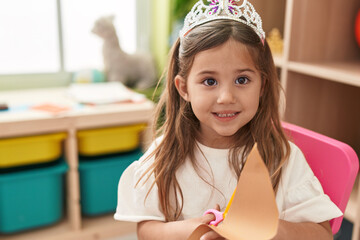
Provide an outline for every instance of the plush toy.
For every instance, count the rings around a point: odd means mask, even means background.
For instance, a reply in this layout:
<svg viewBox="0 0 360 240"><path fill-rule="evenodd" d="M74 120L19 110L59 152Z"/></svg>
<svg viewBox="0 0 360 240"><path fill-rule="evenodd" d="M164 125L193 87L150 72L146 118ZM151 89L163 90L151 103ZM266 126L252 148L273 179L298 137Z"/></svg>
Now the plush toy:
<svg viewBox="0 0 360 240"><path fill-rule="evenodd" d="M118 81L131 88L144 89L154 86L156 81L156 71L154 62L152 56L148 54L128 54L121 49L116 31L113 23L114 17L112 16L106 16L98 19L95 23L92 32L103 39L103 49L104 71L106 75L107 81Z"/></svg>

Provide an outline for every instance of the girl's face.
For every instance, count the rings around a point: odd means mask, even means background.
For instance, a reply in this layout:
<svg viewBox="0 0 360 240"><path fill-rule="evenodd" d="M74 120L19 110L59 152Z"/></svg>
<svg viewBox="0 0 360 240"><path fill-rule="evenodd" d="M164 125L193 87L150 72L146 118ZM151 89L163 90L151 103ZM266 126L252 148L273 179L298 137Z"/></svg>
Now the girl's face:
<svg viewBox="0 0 360 240"><path fill-rule="evenodd" d="M201 52L196 55L187 80L178 75L175 79L176 86L181 96L187 101L191 103L192 109L200 123L200 134L198 139L201 143L210 147L221 148L228 148L231 143L232 137L236 132L250 121L255 115L258 109L262 83L261 74L256 68L249 53L243 44L232 39L230 39L220 46L207 50Z"/></svg>

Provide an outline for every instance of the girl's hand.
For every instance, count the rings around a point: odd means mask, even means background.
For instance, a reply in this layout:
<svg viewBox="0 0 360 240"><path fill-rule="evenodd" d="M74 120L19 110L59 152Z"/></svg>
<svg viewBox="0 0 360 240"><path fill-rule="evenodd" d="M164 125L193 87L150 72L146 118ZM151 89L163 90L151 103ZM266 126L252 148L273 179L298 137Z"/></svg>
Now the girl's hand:
<svg viewBox="0 0 360 240"><path fill-rule="evenodd" d="M207 215L195 218L179 221L165 222L152 220L140 222L137 225L137 232L139 240L155 240L162 239L183 240L187 239L191 234L199 225L204 224L208 224L212 221L215 220L215 216L212 214L207 214ZM212 231L209 233L204 234L201 239L205 239L209 240L216 239L224 239ZM220 210L218 204L215 209Z"/></svg>
<svg viewBox="0 0 360 240"><path fill-rule="evenodd" d="M226 239L222 237L217 233L216 232L211 230L212 231L210 231L206 233L202 236L201 236L200 240L219 240ZM215 216L212 214L208 214L202 217L206 218L203 220L206 220L211 219L205 223L207 224L211 223L209 222L215 219ZM220 211L220 208L218 204L217 203L215 209L219 211ZM210 219L209 215L212 216Z"/></svg>

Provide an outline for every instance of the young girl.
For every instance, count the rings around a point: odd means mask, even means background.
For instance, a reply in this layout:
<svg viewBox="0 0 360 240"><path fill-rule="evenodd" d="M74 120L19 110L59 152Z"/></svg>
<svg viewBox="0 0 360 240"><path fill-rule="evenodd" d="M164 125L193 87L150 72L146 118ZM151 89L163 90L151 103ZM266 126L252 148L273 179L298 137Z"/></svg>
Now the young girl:
<svg viewBox="0 0 360 240"><path fill-rule="evenodd" d="M185 19L184 27L171 51L166 80L166 87L157 106L157 115L154 126L159 126L159 120L165 111L165 120L157 132L157 137L142 158L129 166L120 179L118 191L118 206L115 216L117 220L138 222L137 229L139 239L187 239L197 226L203 223L208 223L215 217L211 214L202 216L206 210L214 207L220 210L224 210L236 186L247 155L255 142L270 174L280 216L278 232L274 239L333 239L328 220L340 216L341 212L324 193L319 182L312 172L300 150L292 143L287 140L281 127L278 108L281 87L277 77L272 55L261 27L261 19L249 2L232 0L208 0L209 5L200 0ZM222 239L214 232L208 232L200 239Z"/></svg>

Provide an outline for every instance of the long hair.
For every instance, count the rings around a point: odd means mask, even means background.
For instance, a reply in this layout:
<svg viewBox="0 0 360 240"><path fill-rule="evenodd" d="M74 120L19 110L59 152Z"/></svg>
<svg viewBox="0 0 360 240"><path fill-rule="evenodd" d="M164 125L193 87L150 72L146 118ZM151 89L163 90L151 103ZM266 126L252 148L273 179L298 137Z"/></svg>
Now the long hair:
<svg viewBox="0 0 360 240"><path fill-rule="evenodd" d="M264 46L256 33L249 26L230 20L217 20L198 26L190 31L186 37L175 42L170 52L166 76L165 88L157 105L154 122L154 137L163 136L162 140L148 158L154 157L154 161L144 174L143 177L149 173L155 175L155 180L152 186L157 185L161 209L167 221L173 221L180 218L183 206L183 195L175 173L188 157L198 173L199 169L194 154L196 143L196 138L200 124L193 112L190 104L180 96L173 81L178 74L187 80L195 55L199 52L219 46L231 38L245 45L250 54L257 69L261 74L262 82L262 91L257 112L251 121L237 131L234 144L230 149L228 160L234 172L239 177L247 156L256 141L260 153L270 173L274 191L276 191L281 177L281 168L289 155L290 147L281 126L279 112L279 100L281 88L277 75L271 52L265 40ZM160 125L160 119L164 119Z"/></svg>

